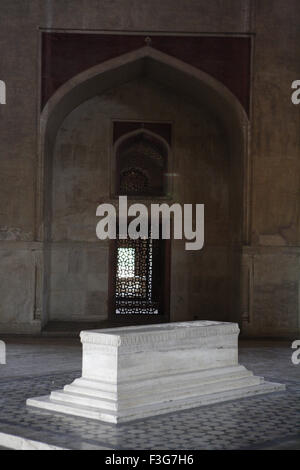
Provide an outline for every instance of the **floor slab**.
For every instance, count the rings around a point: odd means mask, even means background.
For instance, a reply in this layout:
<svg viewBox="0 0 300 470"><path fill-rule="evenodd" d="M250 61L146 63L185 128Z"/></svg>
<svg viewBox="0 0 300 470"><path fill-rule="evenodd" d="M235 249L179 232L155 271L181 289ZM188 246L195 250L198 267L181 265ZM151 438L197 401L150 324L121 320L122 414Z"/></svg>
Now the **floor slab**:
<svg viewBox="0 0 300 470"><path fill-rule="evenodd" d="M291 343L266 341L240 341L240 362L256 374L264 376L268 380L287 384L287 391L265 395L178 412L119 425L112 425L82 418L26 409L25 402L27 397L43 395L61 387L81 374L81 349L79 340L68 338L29 338L11 337L5 338L7 345L7 366L0 366L0 432L49 445L72 449L158 449L162 450L197 449L298 449L300 441L299 416L300 392L300 366L291 364Z"/></svg>

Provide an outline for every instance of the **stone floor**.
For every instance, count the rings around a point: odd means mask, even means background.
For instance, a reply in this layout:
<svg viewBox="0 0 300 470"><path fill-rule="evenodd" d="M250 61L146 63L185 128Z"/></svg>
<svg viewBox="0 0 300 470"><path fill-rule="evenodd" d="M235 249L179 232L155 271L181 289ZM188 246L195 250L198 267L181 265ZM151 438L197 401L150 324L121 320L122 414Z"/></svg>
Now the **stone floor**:
<svg viewBox="0 0 300 470"><path fill-rule="evenodd" d="M85 419L28 409L24 406L26 398L47 394L52 390L60 388L81 374L81 350L79 341L71 338L42 338L0 337L7 343L7 365L0 365L0 433L22 437L24 441L35 441L58 447L72 449L111 449L118 450L148 449L152 450L237 449L300 449L300 367L292 364L290 343L266 341L240 341L240 362L257 375L263 375L267 380L287 383L287 391L229 402L155 417L117 426ZM4 445L0 438L0 445Z"/></svg>

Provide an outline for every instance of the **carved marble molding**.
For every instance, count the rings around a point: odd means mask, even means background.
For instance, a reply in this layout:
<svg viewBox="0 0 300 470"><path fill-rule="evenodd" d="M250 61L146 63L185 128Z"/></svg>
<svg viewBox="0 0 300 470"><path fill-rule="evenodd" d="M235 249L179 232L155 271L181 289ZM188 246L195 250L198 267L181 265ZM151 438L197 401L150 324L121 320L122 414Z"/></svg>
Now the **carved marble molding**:
<svg viewBox="0 0 300 470"><path fill-rule="evenodd" d="M127 327L131 334L124 334L124 328L118 329L119 328L107 329L103 335L100 330L82 331L80 335L82 344L92 344L112 346L135 346L140 345L168 343L179 340L190 340L214 336L230 335L234 334L238 335L240 330L237 324L233 323L225 323L206 321L198 321L194 322L182 322L166 324L163 332L161 324L149 326L145 330L145 326L139 326ZM193 323L193 328L190 327Z"/></svg>

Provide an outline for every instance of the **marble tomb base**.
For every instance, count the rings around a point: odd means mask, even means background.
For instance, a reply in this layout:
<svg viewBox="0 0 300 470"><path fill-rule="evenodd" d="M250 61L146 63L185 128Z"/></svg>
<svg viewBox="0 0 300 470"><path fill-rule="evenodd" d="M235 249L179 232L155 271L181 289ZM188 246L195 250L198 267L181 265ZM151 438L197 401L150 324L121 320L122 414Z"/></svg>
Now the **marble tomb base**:
<svg viewBox="0 0 300 470"><path fill-rule="evenodd" d="M82 331L80 335L83 348L82 376L60 390L54 391L48 396L27 399L27 406L114 423L120 423L142 418L199 406L283 390L285 386L281 384L266 382L238 363L238 339L239 329L237 324L207 321L185 322Z"/></svg>

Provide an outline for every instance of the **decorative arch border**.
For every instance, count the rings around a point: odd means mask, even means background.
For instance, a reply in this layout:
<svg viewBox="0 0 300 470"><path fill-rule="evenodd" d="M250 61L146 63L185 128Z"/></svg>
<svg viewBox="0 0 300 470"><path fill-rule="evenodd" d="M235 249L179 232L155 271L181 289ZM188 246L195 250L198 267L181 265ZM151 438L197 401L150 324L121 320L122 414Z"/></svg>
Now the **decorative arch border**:
<svg viewBox="0 0 300 470"><path fill-rule="evenodd" d="M39 138L37 188L36 226L36 239L43 241L47 238L45 227L47 223L46 205L44 200L46 183L45 178L48 168L50 157L53 151L56 135L64 119L69 113L83 102L104 91L133 79L148 67L150 77L157 79L164 76L164 80L170 87L183 90L196 99L200 97L200 101L215 111L222 120L232 141L233 134L239 133L238 140L239 151L243 170L243 241L248 244L250 221L249 212L250 202L250 179L251 171L249 157L249 122L248 117L241 103L228 88L208 74L194 67L149 46L146 46L134 51L104 62L81 73L71 79L59 88L46 104L41 114L39 124Z"/></svg>
<svg viewBox="0 0 300 470"><path fill-rule="evenodd" d="M51 239L50 234L51 199L49 193L51 186L51 163L57 133L62 123L69 113L85 101L110 89L132 80L146 71L149 77L173 89L182 91L194 100L214 113L221 121L229 138L230 156L233 160L235 180L240 182L237 197L239 206L238 227L238 238L237 245L248 244L250 237L250 201L251 165L249 156L250 144L250 126L247 114L239 100L224 85L208 74L180 60L156 50L149 46L146 46L95 66L79 74L63 84L47 102L40 116L38 133L39 137L37 174L36 183L36 240L44 243L43 256L41 262L42 277L39 295L41 299L42 325L47 322L47 271L49 264L49 251L47 242Z"/></svg>

